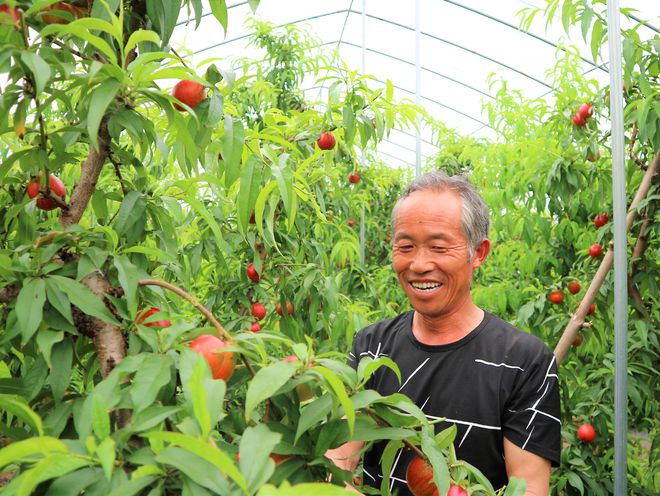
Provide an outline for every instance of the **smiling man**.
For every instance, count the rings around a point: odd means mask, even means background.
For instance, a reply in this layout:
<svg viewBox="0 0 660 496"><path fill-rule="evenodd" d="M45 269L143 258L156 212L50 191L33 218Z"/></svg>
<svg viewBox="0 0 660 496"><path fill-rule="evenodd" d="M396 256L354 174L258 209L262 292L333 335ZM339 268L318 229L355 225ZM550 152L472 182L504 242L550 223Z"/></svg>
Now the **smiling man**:
<svg viewBox="0 0 660 496"><path fill-rule="evenodd" d="M356 334L350 356L354 367L363 357L387 356L396 362L402 374L401 384L393 372L382 366L367 385L384 395L399 392L408 395L431 420L447 419L437 425L437 431L455 424L458 432L454 443L458 457L478 467L497 489L504 485L511 475L527 479L527 495L548 495L551 465L558 465L560 452L559 390L556 363L552 354L540 340L476 306L471 295L472 274L485 261L490 249L488 208L478 193L464 176L449 176L437 170L417 178L405 191L393 209L392 217L393 239L392 259L393 267L413 309L396 317L373 324ZM381 483L380 458L384 445L376 444L364 457L364 483L379 488ZM391 475L391 489L400 495L411 494L405 483L405 471L413 455L404 449L396 456ZM355 471L362 443L352 442L328 453L338 466Z"/></svg>

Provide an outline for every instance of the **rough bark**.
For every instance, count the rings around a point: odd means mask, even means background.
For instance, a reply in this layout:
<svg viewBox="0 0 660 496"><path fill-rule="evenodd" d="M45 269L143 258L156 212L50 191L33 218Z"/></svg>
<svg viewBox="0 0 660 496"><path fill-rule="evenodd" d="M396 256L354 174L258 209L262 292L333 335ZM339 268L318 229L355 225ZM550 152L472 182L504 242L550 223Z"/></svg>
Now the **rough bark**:
<svg viewBox="0 0 660 496"><path fill-rule="evenodd" d="M107 117L104 117L101 122L98 134L98 149L91 148L86 159L82 165L82 172L79 180L73 190L69 204L69 208L61 211L60 218L60 224L65 228L70 226L79 222L83 215L95 190L100 173L108 157L110 144L111 139L107 127Z"/></svg>
<svg viewBox="0 0 660 496"><path fill-rule="evenodd" d="M102 376L106 377L114 368L126 355L126 343L119 326L108 323L96 318L91 317L87 320L88 330L92 336L100 366ZM96 296L105 301L105 295L111 288L106 278L100 272L94 272L81 280Z"/></svg>
<svg viewBox="0 0 660 496"><path fill-rule="evenodd" d="M0 288L0 303L7 303L13 300L18 296L20 290L17 286L12 285Z"/></svg>
<svg viewBox="0 0 660 496"><path fill-rule="evenodd" d="M583 327L586 315L590 305L594 302L596 296L607 274L611 268L613 263L613 249L608 249L595 276L590 285L576 312L571 318L554 350L554 354L558 365L563 361L580 329ZM660 166L660 151L658 151L655 156L651 164L646 171L641 183L635 196L630 205L626 219L627 231L631 229L633 221L637 214L637 207L641 201L645 198L649 191Z"/></svg>
<svg viewBox="0 0 660 496"><path fill-rule="evenodd" d="M634 281L634 280L638 265L643 256L648 244L648 229L650 225L650 219L647 217L640 228L636 242L631 255L631 267L628 279L628 289L630 296L636 304L635 310L640 318L647 319L649 318L649 314L641 294L638 289Z"/></svg>

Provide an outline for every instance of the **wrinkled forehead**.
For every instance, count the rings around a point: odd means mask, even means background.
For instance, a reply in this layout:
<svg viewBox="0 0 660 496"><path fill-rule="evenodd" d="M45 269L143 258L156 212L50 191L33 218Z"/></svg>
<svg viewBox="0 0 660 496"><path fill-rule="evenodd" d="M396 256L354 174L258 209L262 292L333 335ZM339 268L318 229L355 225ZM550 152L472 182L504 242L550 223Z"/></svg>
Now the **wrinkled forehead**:
<svg viewBox="0 0 660 496"><path fill-rule="evenodd" d="M461 224L463 215L463 200L457 192L447 188L441 189L432 189L418 190L411 193L407 196L399 199L393 208L391 222L393 230L395 230L401 215L408 217L419 217L420 222L425 219L429 220L440 219L444 220L451 218Z"/></svg>

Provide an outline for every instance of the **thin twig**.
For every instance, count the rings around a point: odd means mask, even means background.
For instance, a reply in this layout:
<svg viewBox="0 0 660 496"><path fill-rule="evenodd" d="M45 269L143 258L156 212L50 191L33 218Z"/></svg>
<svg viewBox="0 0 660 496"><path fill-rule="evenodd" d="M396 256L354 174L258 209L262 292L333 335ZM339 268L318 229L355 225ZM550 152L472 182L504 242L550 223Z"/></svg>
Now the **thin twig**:
<svg viewBox="0 0 660 496"><path fill-rule="evenodd" d="M182 289L167 282L153 279L142 279L137 282L142 286L147 286L151 285L158 286L171 291L186 299L205 316L214 327L223 340L229 342L233 341L230 335L222 326L208 309L207 309L191 295ZM241 358L249 372L254 378L255 372L245 355L241 353Z"/></svg>
<svg viewBox="0 0 660 496"><path fill-rule="evenodd" d="M644 220L638 234L637 240L631 254L631 264L630 273L628 277L628 289L631 297L637 304L639 308L635 309L640 317L640 318L647 319L649 318L649 314L640 292L634 282L634 278L637 271L637 267L644 254L645 251L648 244L648 236L647 231L650 225L650 220L647 214Z"/></svg>
<svg viewBox="0 0 660 496"><path fill-rule="evenodd" d="M186 299L204 315L215 328L218 333L223 339L225 341L230 341L232 340L231 336L216 319L211 312L207 309L192 296L184 290L167 282L153 279L139 279L138 284L142 286L158 286L173 292Z"/></svg>
<svg viewBox="0 0 660 496"><path fill-rule="evenodd" d="M186 62L177 52L174 48L170 46L170 49L179 60L185 67L190 69L190 68Z"/></svg>
<svg viewBox="0 0 660 496"><path fill-rule="evenodd" d="M633 129L629 144L629 153L633 161L643 170L647 170L647 165L641 161L637 155L634 150L634 146L638 131L637 123L633 123Z"/></svg>
<svg viewBox="0 0 660 496"><path fill-rule="evenodd" d="M381 427L391 427L389 423L388 423L372 410L368 409L365 409L366 413ZM407 439L403 439L404 444L413 451L421 458L425 461L427 459L426 455L414 444Z"/></svg>
<svg viewBox="0 0 660 496"><path fill-rule="evenodd" d="M57 204L57 206L63 210L68 210L69 206L62 198L56 195L50 190L49 185L50 180L46 182L46 187L40 187L38 191L42 196L43 198L47 198L53 200L53 202Z"/></svg>
<svg viewBox="0 0 660 496"><path fill-rule="evenodd" d="M110 161L113 165L115 170L116 175L120 183L121 188L124 196L126 196L128 192L127 188L126 188L120 168L120 162L116 158L112 152L109 152L108 157Z"/></svg>

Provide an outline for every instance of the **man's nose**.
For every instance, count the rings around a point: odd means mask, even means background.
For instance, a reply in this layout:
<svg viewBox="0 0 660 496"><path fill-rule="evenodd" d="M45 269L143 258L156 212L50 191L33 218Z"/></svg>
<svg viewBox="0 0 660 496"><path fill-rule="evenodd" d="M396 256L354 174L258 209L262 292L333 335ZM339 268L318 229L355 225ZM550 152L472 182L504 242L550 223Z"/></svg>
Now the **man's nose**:
<svg viewBox="0 0 660 496"><path fill-rule="evenodd" d="M422 248L416 250L412 257L410 264L410 270L414 272L421 273L427 272L432 270L433 268L432 260L428 251Z"/></svg>

